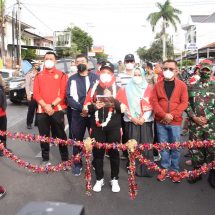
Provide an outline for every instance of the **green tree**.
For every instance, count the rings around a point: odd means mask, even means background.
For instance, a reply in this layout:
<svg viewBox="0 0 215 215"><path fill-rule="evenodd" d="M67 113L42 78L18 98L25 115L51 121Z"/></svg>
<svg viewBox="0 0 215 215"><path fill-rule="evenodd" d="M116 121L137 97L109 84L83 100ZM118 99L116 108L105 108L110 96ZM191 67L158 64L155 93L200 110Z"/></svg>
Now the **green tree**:
<svg viewBox="0 0 215 215"><path fill-rule="evenodd" d="M22 54L22 59L36 59L37 55L36 54L36 50L34 49L22 49L21 56Z"/></svg>
<svg viewBox="0 0 215 215"><path fill-rule="evenodd" d="M97 61L99 59L107 60L108 58L108 54L102 53L96 53L96 57Z"/></svg>
<svg viewBox="0 0 215 215"><path fill-rule="evenodd" d="M157 24L158 24L161 19L162 23L162 30L161 30L163 46L163 60L167 59L166 58L166 28L169 27L170 23L175 29L175 31L177 31L177 27L176 22L180 23L180 19L179 19L178 15L181 14L181 11L175 8L171 5L169 0L168 0L163 4L157 2L156 5L159 9L159 11L158 12L154 12L148 15L147 19L150 23L152 27L152 30L155 31L155 28Z"/></svg>
<svg viewBox="0 0 215 215"><path fill-rule="evenodd" d="M93 40L91 36L89 35L88 34L88 33L84 31L80 28L76 26L72 28L70 27L66 29L72 32L72 42L77 45L77 50L78 52L87 54L87 53L91 48L93 44Z"/></svg>
<svg viewBox="0 0 215 215"><path fill-rule="evenodd" d="M160 34L157 34L154 41L149 48L150 49L146 49L146 47L138 48L137 53L140 59L146 62L146 61L150 61L155 62L162 61L162 39L160 38ZM167 38L166 46L167 48L167 56L169 59L173 59L174 57L173 45L171 39L169 38Z"/></svg>
<svg viewBox="0 0 215 215"><path fill-rule="evenodd" d="M70 57L75 58L78 54L82 53L78 50L78 48L77 44L73 43L71 43L71 47L69 48L58 48L56 51L58 56L65 57Z"/></svg>

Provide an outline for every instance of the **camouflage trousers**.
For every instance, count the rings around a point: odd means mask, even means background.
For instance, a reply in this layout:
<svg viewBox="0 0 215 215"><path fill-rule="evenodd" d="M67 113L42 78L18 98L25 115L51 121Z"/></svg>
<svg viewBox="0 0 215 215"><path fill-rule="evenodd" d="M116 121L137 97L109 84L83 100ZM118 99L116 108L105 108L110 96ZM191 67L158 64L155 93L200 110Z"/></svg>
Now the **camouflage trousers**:
<svg viewBox="0 0 215 215"><path fill-rule="evenodd" d="M198 168L205 163L208 163L213 161L214 159L215 161L215 147L208 147L210 148L192 149L190 150L191 154L192 164L195 170L196 169ZM212 130L209 125L204 126L200 126L192 122L191 122L189 126L189 140L215 140L215 132L214 127Z"/></svg>

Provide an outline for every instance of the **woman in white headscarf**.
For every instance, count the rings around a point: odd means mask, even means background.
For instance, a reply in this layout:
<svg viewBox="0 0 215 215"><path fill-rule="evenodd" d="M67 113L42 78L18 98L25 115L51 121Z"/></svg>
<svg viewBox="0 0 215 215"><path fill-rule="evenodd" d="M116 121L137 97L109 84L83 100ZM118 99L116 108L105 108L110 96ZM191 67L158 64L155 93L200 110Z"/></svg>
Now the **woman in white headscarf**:
<svg viewBox="0 0 215 215"><path fill-rule="evenodd" d="M132 72L132 78L125 88L123 88L118 92L117 98L121 103L125 105L124 119L125 123L125 130L128 135L129 139L135 139L139 143L153 143L153 130L152 128L154 119L153 115L153 111L150 103L150 99L152 91L152 87L148 84L145 78L145 73L141 67L136 67ZM139 176L150 176L151 174L150 172L141 168L138 170L138 165L136 173ZM148 151L146 156L151 159L153 156L150 150L150 156Z"/></svg>

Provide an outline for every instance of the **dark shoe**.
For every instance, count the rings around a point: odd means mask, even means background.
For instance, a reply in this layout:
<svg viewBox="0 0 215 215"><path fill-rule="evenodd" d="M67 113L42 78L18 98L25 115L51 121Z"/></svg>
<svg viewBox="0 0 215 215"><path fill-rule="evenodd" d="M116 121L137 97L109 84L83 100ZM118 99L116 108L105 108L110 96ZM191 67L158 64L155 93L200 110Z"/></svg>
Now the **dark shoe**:
<svg viewBox="0 0 215 215"><path fill-rule="evenodd" d="M202 178L201 174L200 176L196 177L189 177L187 180L188 183L193 184L201 180Z"/></svg>
<svg viewBox="0 0 215 215"><path fill-rule="evenodd" d="M6 191L1 185L0 187L0 199L4 197L6 195Z"/></svg>
<svg viewBox="0 0 215 215"><path fill-rule="evenodd" d="M80 176L81 174L82 169L82 165L80 164L75 164L72 171L75 176Z"/></svg>
<svg viewBox="0 0 215 215"><path fill-rule="evenodd" d="M211 169L209 173L208 181L210 185L214 190L215 188L215 169Z"/></svg>
<svg viewBox="0 0 215 215"><path fill-rule="evenodd" d="M189 158L191 157L191 153L189 151L188 153L184 155L184 157Z"/></svg>
<svg viewBox="0 0 215 215"><path fill-rule="evenodd" d="M32 125L27 125L27 129L32 129Z"/></svg>
<svg viewBox="0 0 215 215"><path fill-rule="evenodd" d="M0 157L1 157L5 156L3 154L3 152L4 151L0 150ZM11 149L7 148L6 148L11 154L13 151Z"/></svg>

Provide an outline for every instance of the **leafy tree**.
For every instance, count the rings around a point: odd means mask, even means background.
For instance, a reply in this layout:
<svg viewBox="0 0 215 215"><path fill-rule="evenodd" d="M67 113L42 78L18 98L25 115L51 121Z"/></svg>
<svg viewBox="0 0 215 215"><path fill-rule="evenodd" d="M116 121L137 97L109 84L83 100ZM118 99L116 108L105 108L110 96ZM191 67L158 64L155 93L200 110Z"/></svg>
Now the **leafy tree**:
<svg viewBox="0 0 215 215"><path fill-rule="evenodd" d="M72 43L76 44L77 46L77 51L81 53L87 53L91 48L93 44L93 40L91 36L89 36L87 32L84 31L80 28L76 26L72 28L70 27L66 29L72 32Z"/></svg>
<svg viewBox="0 0 215 215"><path fill-rule="evenodd" d="M156 4L159 9L159 11L158 12L154 12L148 15L147 19L150 23L152 27L153 32L154 31L156 26L159 22L161 19L162 23L162 30L161 30L163 46L163 60L167 59L166 58L166 28L169 27L170 23L175 29L175 31L177 31L177 27L176 22L180 23L180 19L179 19L178 15L181 14L181 11L175 8L171 5L169 0L165 0L167 1L162 5L161 3L157 2Z"/></svg>
<svg viewBox="0 0 215 215"><path fill-rule="evenodd" d="M193 61L191 60L186 59L182 61L182 66L185 67L191 66L195 65Z"/></svg>
<svg viewBox="0 0 215 215"><path fill-rule="evenodd" d="M37 55L36 54L36 50L34 49L22 49L21 56L22 54L22 59L36 59Z"/></svg>
<svg viewBox="0 0 215 215"><path fill-rule="evenodd" d="M79 54L82 52L78 51L78 49L77 44L73 43L71 43L71 47L69 48L60 48L62 49L58 48L56 51L58 56L60 56L69 57L67 56L74 58Z"/></svg>
<svg viewBox="0 0 215 215"><path fill-rule="evenodd" d="M108 54L102 53L96 53L96 59L99 60L97 59L102 59L107 60L108 58Z"/></svg>
<svg viewBox="0 0 215 215"><path fill-rule="evenodd" d="M150 61L155 62L162 61L162 39L160 38L160 34L157 34L157 35L154 41L151 45L149 49L146 49L146 47L141 48L141 46L137 51L137 53L140 59L144 61ZM173 59L174 58L174 54L172 42L171 40L167 38L167 44L166 42L167 50L167 56L169 59Z"/></svg>

